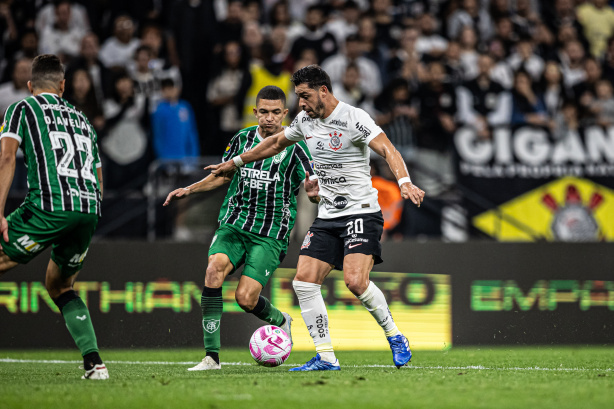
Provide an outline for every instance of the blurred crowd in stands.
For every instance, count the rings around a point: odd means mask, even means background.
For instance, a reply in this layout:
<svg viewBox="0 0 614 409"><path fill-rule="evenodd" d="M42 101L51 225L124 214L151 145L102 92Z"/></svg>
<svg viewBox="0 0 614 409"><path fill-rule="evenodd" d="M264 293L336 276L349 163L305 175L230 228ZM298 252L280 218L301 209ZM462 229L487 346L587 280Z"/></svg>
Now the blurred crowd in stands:
<svg viewBox="0 0 614 409"><path fill-rule="evenodd" d="M453 133L461 126L473 126L481 138L490 138L494 126L541 126L556 136L585 125L610 126L614 121L614 11L607 0L141 0L84 0L80 1L0 0L0 110L26 95L30 60L39 53L58 53L67 67L65 98L83 110L97 130L105 164L106 183L109 189L143 189L149 164L155 159L175 159L198 156L220 156L235 131L256 123L252 111L258 90L266 85L278 85L288 94L291 111L287 124L298 111L289 77L297 68L318 63L330 74L336 98L369 111L409 162L437 170L444 182L454 179L450 151Z"/></svg>

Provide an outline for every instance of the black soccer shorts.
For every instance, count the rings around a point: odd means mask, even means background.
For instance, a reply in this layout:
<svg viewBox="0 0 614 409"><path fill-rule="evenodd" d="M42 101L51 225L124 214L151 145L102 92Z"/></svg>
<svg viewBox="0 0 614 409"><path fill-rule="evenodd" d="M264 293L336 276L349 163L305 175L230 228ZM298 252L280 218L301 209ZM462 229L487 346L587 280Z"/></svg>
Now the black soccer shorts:
<svg viewBox="0 0 614 409"><path fill-rule="evenodd" d="M335 269L342 270L344 257L349 254L358 253L374 256L374 264L382 263L381 252L382 247L380 242L383 231L384 220L381 211L375 213L358 214L329 219L316 218L310 229L307 233L301 247L300 255L305 255L334 265Z"/></svg>

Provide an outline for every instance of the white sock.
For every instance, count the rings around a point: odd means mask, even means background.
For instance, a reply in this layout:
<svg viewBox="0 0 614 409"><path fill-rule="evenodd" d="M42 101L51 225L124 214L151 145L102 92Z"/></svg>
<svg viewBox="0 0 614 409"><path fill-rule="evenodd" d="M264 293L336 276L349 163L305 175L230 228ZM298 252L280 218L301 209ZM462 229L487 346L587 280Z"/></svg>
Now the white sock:
<svg viewBox="0 0 614 409"><path fill-rule="evenodd" d="M298 299L301 310L301 314L315 345L317 351L320 355L321 359L328 362L335 362L336 358L333 349L329 333L328 324L328 317L326 307L321 292L321 285L293 280L293 287Z"/></svg>
<svg viewBox="0 0 614 409"><path fill-rule="evenodd" d="M394 336L400 333L393 319L385 298L384 295L378 287L371 281L366 291L361 295L357 297L361 302L363 306L368 310L385 332L386 337Z"/></svg>

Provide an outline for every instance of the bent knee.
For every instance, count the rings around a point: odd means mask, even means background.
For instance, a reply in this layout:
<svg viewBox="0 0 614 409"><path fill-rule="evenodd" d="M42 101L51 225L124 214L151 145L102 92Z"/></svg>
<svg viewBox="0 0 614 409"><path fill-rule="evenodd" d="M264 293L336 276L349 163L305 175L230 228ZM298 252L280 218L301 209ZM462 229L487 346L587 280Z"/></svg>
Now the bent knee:
<svg viewBox="0 0 614 409"><path fill-rule="evenodd" d="M354 295L358 296L363 294L367 290L369 283L369 279L365 280L364 278L356 276L352 276L348 277L345 277L345 285Z"/></svg>
<svg viewBox="0 0 614 409"><path fill-rule="evenodd" d="M237 291L235 294L235 299L237 303L243 310L247 312L252 311L256 307L258 300L259 294L253 294L246 291Z"/></svg>

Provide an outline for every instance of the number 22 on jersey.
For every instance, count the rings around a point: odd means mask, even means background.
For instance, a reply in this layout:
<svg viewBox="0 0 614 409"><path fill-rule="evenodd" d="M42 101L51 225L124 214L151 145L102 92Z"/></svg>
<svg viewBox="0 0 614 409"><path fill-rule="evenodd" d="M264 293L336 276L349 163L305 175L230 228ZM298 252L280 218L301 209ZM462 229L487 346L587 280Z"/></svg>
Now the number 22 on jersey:
<svg viewBox="0 0 614 409"><path fill-rule="evenodd" d="M60 150L64 153L57 161L56 165L58 174L62 176L73 178L82 178L96 183L96 179L91 169L94 161L92 150L92 141L88 138L84 136L76 134L72 135L66 132L54 131L49 132L52 148L55 150ZM77 153L84 152L86 156L85 160L81 160L82 166L78 171L75 159L75 144Z"/></svg>

